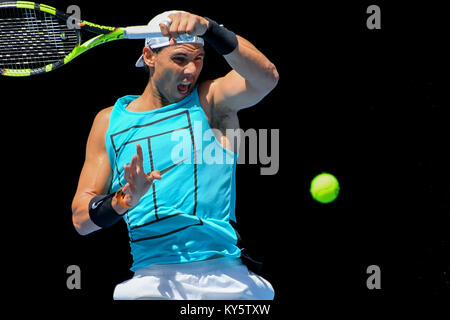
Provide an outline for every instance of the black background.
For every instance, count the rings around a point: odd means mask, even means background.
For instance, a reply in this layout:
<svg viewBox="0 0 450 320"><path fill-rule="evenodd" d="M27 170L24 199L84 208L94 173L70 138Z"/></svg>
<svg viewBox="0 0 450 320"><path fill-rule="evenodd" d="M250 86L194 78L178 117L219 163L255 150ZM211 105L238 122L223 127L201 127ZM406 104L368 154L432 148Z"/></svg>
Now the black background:
<svg viewBox="0 0 450 320"><path fill-rule="evenodd" d="M437 299L448 296L450 288L448 255L450 234L449 203L450 185L448 72L445 65L448 61L448 20L442 7L426 1L386 3L377 1L344 3L329 2L301 3L296 7L279 1L255 2L168 2L52 1L48 4L63 10L69 5L78 4L83 19L105 25L123 26L145 24L155 15L166 10L179 9L210 17L251 41L277 66L281 78L275 90L256 106L239 112L242 129L280 129L280 169L275 176L260 176L261 165L238 165L236 216L246 245L254 258L264 262L263 276L273 284L276 293L272 316L301 313L315 303L323 307L338 303L340 310L352 310L361 303L376 307L385 302L409 301L417 297ZM142 49L143 42L123 40L96 47L60 69L44 75L25 78L1 78L3 190L3 246L4 288L12 298L36 303L35 312L51 312L57 304L84 315L83 306L99 304L97 309L124 306L112 301L114 285L132 276L127 232L124 222L82 238L72 227L70 207L84 159L85 145L93 119L98 111L113 104L122 95L142 93L148 74L133 66ZM341 194L335 202L326 206L313 201L309 194L309 183L315 175L324 171L333 173L341 183ZM230 67L209 46L201 80L222 76ZM82 273L82 290L67 290L68 265L79 265ZM366 9L372 3L381 7L381 30L368 30ZM377 264L381 269L381 290L368 290L366 268ZM164 306L167 319L175 319L177 305L147 303L152 307ZM318 313L328 310L319 306Z"/></svg>

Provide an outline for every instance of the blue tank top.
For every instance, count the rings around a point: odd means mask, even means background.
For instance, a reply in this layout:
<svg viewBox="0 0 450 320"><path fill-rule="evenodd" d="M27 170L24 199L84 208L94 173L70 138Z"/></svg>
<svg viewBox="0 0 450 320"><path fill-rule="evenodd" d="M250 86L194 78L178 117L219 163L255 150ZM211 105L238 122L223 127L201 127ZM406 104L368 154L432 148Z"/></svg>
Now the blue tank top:
<svg viewBox="0 0 450 320"><path fill-rule="evenodd" d="M146 174L155 170L163 171L162 180L156 180L137 205L129 210L124 216L128 229L131 252L133 259L131 270L156 264L180 263L204 260L217 254L233 258L240 257L241 252L237 245L237 235L229 220L235 221L235 175L237 155L221 145L212 132L200 103L197 87L192 93L179 102L146 112L132 112L126 109L127 105L139 96L132 95L119 98L111 112L109 126L105 137L106 147L113 174L110 192L114 192L126 184L123 173L123 166L129 163L136 152L136 143L141 145L144 157L143 161Z"/></svg>

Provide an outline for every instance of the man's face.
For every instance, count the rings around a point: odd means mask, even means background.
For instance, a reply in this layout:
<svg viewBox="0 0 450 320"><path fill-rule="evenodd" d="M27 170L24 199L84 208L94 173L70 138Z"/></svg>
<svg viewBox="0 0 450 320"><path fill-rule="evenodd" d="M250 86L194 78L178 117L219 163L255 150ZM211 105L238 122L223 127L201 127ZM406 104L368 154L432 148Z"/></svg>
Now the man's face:
<svg viewBox="0 0 450 320"><path fill-rule="evenodd" d="M204 54L203 46L196 44L179 44L171 46L167 46L157 53L154 53L152 80L162 97L169 103L174 103L181 100L192 92L203 66Z"/></svg>

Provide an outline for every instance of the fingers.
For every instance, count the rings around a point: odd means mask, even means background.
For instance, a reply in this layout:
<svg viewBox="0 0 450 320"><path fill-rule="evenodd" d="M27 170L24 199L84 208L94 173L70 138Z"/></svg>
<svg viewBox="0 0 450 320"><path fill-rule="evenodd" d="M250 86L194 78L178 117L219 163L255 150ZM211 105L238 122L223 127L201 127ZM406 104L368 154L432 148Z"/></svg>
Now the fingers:
<svg viewBox="0 0 450 320"><path fill-rule="evenodd" d="M128 175L130 179L136 179L136 177L144 172L143 165L143 153L142 148L139 143L138 145L137 143L136 148L137 153L133 156L131 161L128 167Z"/></svg>
<svg viewBox="0 0 450 320"><path fill-rule="evenodd" d="M129 194L133 193L136 191L134 178L132 178L131 171L131 166L129 165L124 165L124 177L127 182L123 190L124 193Z"/></svg>
<svg viewBox="0 0 450 320"><path fill-rule="evenodd" d="M128 184L130 189L134 189L135 185L139 183L139 181L146 181L151 182L155 179L160 180L161 178L161 172L157 170L151 172L146 175L144 171L143 158L143 153L142 148L138 143L136 147L137 152L132 158L129 164L124 165L124 177Z"/></svg>
<svg viewBox="0 0 450 320"><path fill-rule="evenodd" d="M134 155L130 163L130 174L132 179L136 179L139 173L137 170L137 155Z"/></svg>
<svg viewBox="0 0 450 320"><path fill-rule="evenodd" d="M123 194L130 194L131 192L130 188L130 184L128 183L127 183L120 189Z"/></svg>
<svg viewBox="0 0 450 320"><path fill-rule="evenodd" d="M160 180L162 179L161 172L157 170L150 172L147 176L153 181L155 179Z"/></svg>
<svg viewBox="0 0 450 320"><path fill-rule="evenodd" d="M180 13L175 14L169 15L172 21L169 27L169 30L171 37L176 38L179 36L178 29L180 22L181 16L180 18Z"/></svg>
<svg viewBox="0 0 450 320"><path fill-rule="evenodd" d="M167 26L164 24L160 24L159 27L160 25L161 32L164 36L169 37L171 37L170 32L168 26Z"/></svg>
<svg viewBox="0 0 450 320"><path fill-rule="evenodd" d="M142 173L144 171L143 166L143 154L142 147L138 143L136 147L137 151L137 161L136 166L138 171L139 169Z"/></svg>
<svg viewBox="0 0 450 320"><path fill-rule="evenodd" d="M128 165L124 165L124 177L125 179L129 184L132 180L130 170L130 166Z"/></svg>
<svg viewBox="0 0 450 320"><path fill-rule="evenodd" d="M183 34L188 33L187 27L189 22L190 22L190 19L180 19L176 30L175 33L179 35ZM192 31L191 29L190 31Z"/></svg>
<svg viewBox="0 0 450 320"><path fill-rule="evenodd" d="M138 169L138 155L134 155L129 165L124 165L124 177L129 184L130 182L130 185L134 185L140 174L142 174L143 170Z"/></svg>
<svg viewBox="0 0 450 320"><path fill-rule="evenodd" d="M194 33L194 29L196 25L196 20L194 19L189 19L191 20L187 21L185 29L185 32L190 35L195 35Z"/></svg>
<svg viewBox="0 0 450 320"><path fill-rule="evenodd" d="M204 29L204 27L200 20L198 16L191 14L187 12L182 12L169 15L171 22L169 26L163 25L165 24L160 24L161 33L165 36L170 37L170 44L172 45L176 43L175 38L177 38L182 34L196 35L197 29Z"/></svg>

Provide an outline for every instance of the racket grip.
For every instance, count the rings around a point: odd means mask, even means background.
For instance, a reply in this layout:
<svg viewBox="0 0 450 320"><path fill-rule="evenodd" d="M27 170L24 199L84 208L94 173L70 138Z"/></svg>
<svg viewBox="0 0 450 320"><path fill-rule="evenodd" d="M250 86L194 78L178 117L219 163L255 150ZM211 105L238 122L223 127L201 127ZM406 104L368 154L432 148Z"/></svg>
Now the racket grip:
<svg viewBox="0 0 450 320"><path fill-rule="evenodd" d="M133 27L128 27L124 29L124 38L127 39L142 39L154 37L161 37L163 36L159 27L155 28L156 27L144 26L131 26ZM171 19L170 18L166 18L162 20L161 20L160 24L163 24L169 27L171 23Z"/></svg>
<svg viewBox="0 0 450 320"><path fill-rule="evenodd" d="M150 28L149 26L134 26L132 27L128 27L124 29L123 34L125 39L143 39L153 37L161 37L163 36L161 32L159 31L155 32L154 28Z"/></svg>

